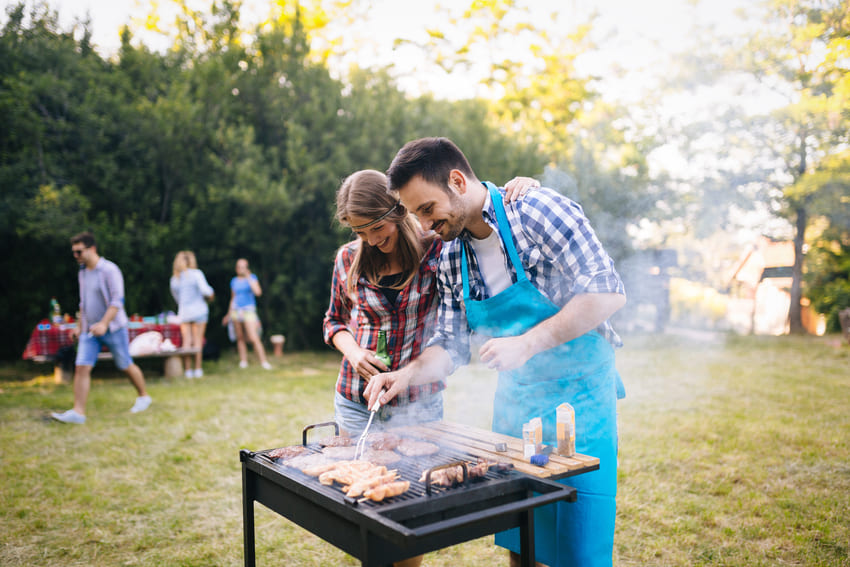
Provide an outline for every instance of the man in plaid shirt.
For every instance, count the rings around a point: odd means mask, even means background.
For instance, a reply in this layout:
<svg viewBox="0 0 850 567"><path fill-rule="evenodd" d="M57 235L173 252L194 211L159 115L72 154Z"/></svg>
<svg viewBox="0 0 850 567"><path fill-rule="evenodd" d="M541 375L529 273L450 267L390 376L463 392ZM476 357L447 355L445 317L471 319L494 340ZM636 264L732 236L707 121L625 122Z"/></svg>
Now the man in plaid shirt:
<svg viewBox="0 0 850 567"><path fill-rule="evenodd" d="M426 138L408 143L398 152L388 171L390 189L398 191L402 204L445 242L439 266L440 302L436 332L421 356L403 368L374 377L364 392L370 402L378 395L383 404L408 387L445 376L470 360L469 335L471 330L487 338L479 352L480 360L500 373L494 404L493 430L520 438L523 424L536 416L542 418L545 444L555 445L555 407L566 401L576 409L576 451L600 458L600 470L570 478L570 484L578 489L578 502L546 506L535 511L535 547L539 561L550 566L611 566L614 534L617 456L616 401L625 394L614 364L614 349L622 344L607 319L626 303L622 282L579 205L552 190L540 189L516 202L502 206L502 190L478 180L461 150L446 138ZM511 550L511 564L519 564L519 530L497 533L496 544Z"/></svg>

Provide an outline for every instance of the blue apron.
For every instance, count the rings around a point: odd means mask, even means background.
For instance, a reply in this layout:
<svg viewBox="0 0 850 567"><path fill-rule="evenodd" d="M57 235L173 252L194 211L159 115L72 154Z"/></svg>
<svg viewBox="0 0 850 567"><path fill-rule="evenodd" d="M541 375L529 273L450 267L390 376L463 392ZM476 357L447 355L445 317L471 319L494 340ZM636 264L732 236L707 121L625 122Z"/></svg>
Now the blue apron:
<svg viewBox="0 0 850 567"><path fill-rule="evenodd" d="M622 383L615 368L613 348L596 330L536 355L520 368L500 373L494 404L493 431L520 438L523 423L539 416L543 422L544 444L556 445L555 408L562 402L569 402L576 411L576 451L600 458L600 470L561 480L579 490L576 503L558 503L534 510L536 561L551 566L611 566L616 512L617 454L616 400L624 395ZM517 274L517 282L495 296L479 301L470 300L466 249L467 243L461 243L462 280L466 317L471 328L479 334L494 337L517 336L560 310L529 281L518 257L500 194L494 185L486 182L495 210L500 236ZM496 544L520 554L519 528L496 534Z"/></svg>

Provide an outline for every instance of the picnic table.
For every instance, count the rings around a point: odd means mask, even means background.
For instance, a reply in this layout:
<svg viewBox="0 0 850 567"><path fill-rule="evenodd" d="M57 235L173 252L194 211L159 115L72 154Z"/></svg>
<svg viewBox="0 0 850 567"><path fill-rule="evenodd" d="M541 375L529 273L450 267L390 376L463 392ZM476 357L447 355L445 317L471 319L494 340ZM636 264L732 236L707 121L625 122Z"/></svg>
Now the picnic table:
<svg viewBox="0 0 850 567"><path fill-rule="evenodd" d="M39 322L33 331L22 355L22 359L40 363L49 362L54 362L54 375L57 382L64 381L69 381L69 369L63 369L57 358L57 353L64 347L76 348L76 342L72 334L72 330L77 323L52 323L46 319ZM181 367L179 356L195 353L196 349L181 349L182 339L179 325L170 323L150 323L131 321L128 325L129 341L145 332L154 331L161 333L164 339L168 339L177 347L177 351L166 351L133 357L138 358L154 357L165 358L164 371L164 376L172 376L176 373L183 374L177 367ZM111 352L105 351L98 356L98 360L112 360Z"/></svg>

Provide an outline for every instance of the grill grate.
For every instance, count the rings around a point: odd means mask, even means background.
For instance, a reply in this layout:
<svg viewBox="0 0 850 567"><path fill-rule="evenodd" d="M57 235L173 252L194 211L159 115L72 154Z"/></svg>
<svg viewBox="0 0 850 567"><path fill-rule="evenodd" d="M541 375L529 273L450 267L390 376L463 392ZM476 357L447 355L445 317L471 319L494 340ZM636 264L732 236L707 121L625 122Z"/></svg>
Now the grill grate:
<svg viewBox="0 0 850 567"><path fill-rule="evenodd" d="M275 469L287 476L316 490L331 491L329 495L337 496L348 503L370 508L379 508L389 504L416 500L422 498L430 498L462 488L462 484L450 486L431 485L431 495L427 494L425 483L419 481L424 472L435 467L461 462L476 464L478 457L456 449L439 445L440 450L432 455L413 457L402 456L400 460L387 466L387 470L396 469L400 480L410 481L410 487L405 493L376 502L366 499L351 499L346 497L337 483L332 486L322 485L317 478L305 474L299 469L286 466L281 459L270 459L267 455L272 449L256 453L274 462ZM484 483L490 480L502 479L511 474L511 470L498 470L491 468L484 476L468 479L466 486ZM309 452L315 454L322 452L320 445L306 445Z"/></svg>

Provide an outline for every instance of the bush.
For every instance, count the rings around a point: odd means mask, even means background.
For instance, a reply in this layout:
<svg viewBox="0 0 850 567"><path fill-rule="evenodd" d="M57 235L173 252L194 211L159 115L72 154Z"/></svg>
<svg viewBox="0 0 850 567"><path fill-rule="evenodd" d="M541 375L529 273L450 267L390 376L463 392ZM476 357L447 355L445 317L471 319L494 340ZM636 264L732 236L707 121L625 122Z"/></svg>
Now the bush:
<svg viewBox="0 0 850 567"><path fill-rule="evenodd" d="M835 280L825 285L820 291L816 299L813 299L813 304L816 310L826 316L826 333L833 333L842 331L839 318L839 312L850 307L850 281L846 280Z"/></svg>

